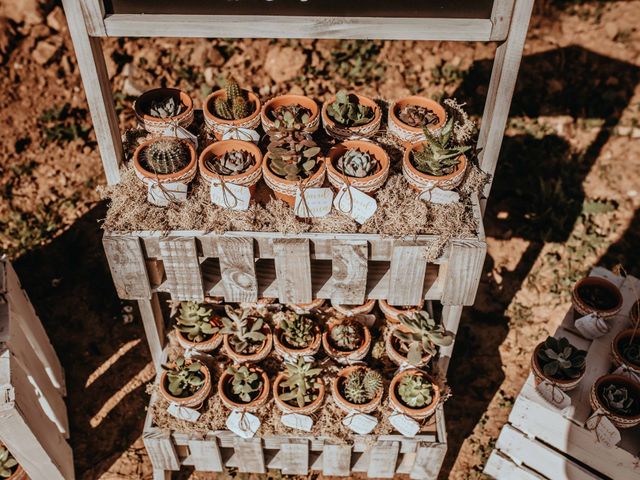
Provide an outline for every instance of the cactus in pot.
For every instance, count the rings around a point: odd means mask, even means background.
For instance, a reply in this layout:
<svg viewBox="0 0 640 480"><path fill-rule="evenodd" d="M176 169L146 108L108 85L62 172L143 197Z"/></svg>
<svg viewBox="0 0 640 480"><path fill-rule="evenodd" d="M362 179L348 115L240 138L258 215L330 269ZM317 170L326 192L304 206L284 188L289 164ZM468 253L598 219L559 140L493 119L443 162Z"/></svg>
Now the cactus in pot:
<svg viewBox="0 0 640 480"><path fill-rule="evenodd" d="M356 149L350 149L337 160L336 168L345 175L358 178L363 178L374 174L378 168L379 162L369 154Z"/></svg>
<svg viewBox="0 0 640 480"><path fill-rule="evenodd" d="M317 334L317 330L312 319L305 315L299 314L293 311L278 312L273 317L282 331L282 335L289 346L300 349L307 347L313 342Z"/></svg>
<svg viewBox="0 0 640 480"><path fill-rule="evenodd" d="M424 311L413 312L411 315L400 315L399 318L402 328L396 328L393 332L393 336L398 340L399 346L399 351L406 356L408 362L413 365L418 365L426 353L433 356L437 353L437 346L443 347L452 345L453 339L453 335L445 330L444 326L438 323L430 317L428 313Z"/></svg>
<svg viewBox="0 0 640 480"><path fill-rule="evenodd" d="M176 326L177 330L186 335L189 340L196 343L204 341L219 332L220 328L211 322L212 315L211 310L195 302L181 302L179 314L176 320L177 324Z"/></svg>
<svg viewBox="0 0 640 480"><path fill-rule="evenodd" d="M10 478L15 472L19 464L4 445L0 445L0 478Z"/></svg>
<svg viewBox="0 0 640 480"><path fill-rule="evenodd" d="M407 374L401 378L398 387L398 393L403 403L412 408L422 408L431 404L433 400L434 391L432 383L425 376L414 374Z"/></svg>
<svg viewBox="0 0 640 480"><path fill-rule="evenodd" d="M314 368L312 362L308 362L299 356L296 362L289 362L285 363L286 371L286 379L278 385L283 389L282 393L276 393L283 402L294 402L300 408L313 402L318 398L318 394L316 385L318 381L318 377L323 370L320 368Z"/></svg>
<svg viewBox="0 0 640 480"><path fill-rule="evenodd" d="M225 88L226 93L225 98L217 98L214 105L214 111L217 116L226 120L238 120L243 119L251 115L254 110L254 105L247 100L245 93L240 88L235 79L227 76Z"/></svg>
<svg viewBox="0 0 640 480"><path fill-rule="evenodd" d="M223 326L220 333L227 335L230 344L235 352L240 353L251 353L257 351L266 339L266 335L262 331L264 323L263 318L251 316L251 309L243 309L235 310L227 305L225 309L227 316L222 318Z"/></svg>
<svg viewBox="0 0 640 480"><path fill-rule="evenodd" d="M143 151L141 155L142 164L147 170L156 174L160 174L164 175L178 172L187 167L190 162L191 155L188 146L181 140L169 138L159 138L148 145Z"/></svg>
<svg viewBox="0 0 640 480"><path fill-rule="evenodd" d="M183 106L180 101L176 101L175 97L170 96L151 101L149 108L149 114L154 117L163 119L177 116L181 113Z"/></svg>
<svg viewBox="0 0 640 480"><path fill-rule="evenodd" d="M350 372L346 377L343 388L345 398L351 402L357 404L364 404L370 402L378 395L383 386L381 373L367 368L361 368Z"/></svg>
<svg viewBox="0 0 640 480"><path fill-rule="evenodd" d="M202 387L205 382L204 376L201 371L202 364L196 361L188 362L182 357L177 357L172 364L162 365L162 367L167 373L168 382L167 387L171 395L179 398L193 395Z"/></svg>
<svg viewBox="0 0 640 480"><path fill-rule="evenodd" d="M247 403L251 402L260 392L264 385L261 377L257 372L253 371L244 365L239 366L229 366L225 372L232 376L231 387L233 394L237 396L242 402Z"/></svg>
<svg viewBox="0 0 640 480"><path fill-rule="evenodd" d="M412 163L417 170L427 175L440 177L452 174L456 169L460 162L459 157L471 148L470 146L455 145L452 136L454 125L454 120L452 116L438 133L433 133L426 126L423 130L427 140L422 146L422 150L413 152L412 157Z"/></svg>
<svg viewBox="0 0 640 480"><path fill-rule="evenodd" d="M426 107L419 105L409 104L398 108L396 113L399 120L412 127L419 128L423 128L432 125L436 125L439 121L438 115L432 110Z"/></svg>
<svg viewBox="0 0 640 480"><path fill-rule="evenodd" d="M374 120L375 114L373 108L360 103L356 95L347 93L346 91L339 91L336 95L335 100L327 106L327 115L334 121L341 126L346 127L354 127L367 124Z"/></svg>

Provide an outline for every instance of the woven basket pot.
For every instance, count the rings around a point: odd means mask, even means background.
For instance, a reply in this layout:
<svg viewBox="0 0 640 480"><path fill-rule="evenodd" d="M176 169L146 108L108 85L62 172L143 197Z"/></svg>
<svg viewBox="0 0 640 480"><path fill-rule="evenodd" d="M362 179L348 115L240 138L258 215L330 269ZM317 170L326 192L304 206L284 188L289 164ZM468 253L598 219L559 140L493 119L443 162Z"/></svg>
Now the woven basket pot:
<svg viewBox="0 0 640 480"><path fill-rule="evenodd" d="M357 315L364 315L368 314L372 311L375 306L376 300L374 299L370 299L365 303L361 305L334 304L332 301L332 307L339 313L345 316L349 317Z"/></svg>
<svg viewBox="0 0 640 480"><path fill-rule="evenodd" d="M392 380L389 387L389 398L391 406L397 411L417 420L422 420L427 418L434 414L440 400L440 389L429 375L423 371L416 368L411 368L402 371L395 375ZM398 392L400 382L406 375L413 375L426 377L433 387L433 398L430 404L420 408L413 408L408 406L402 401Z"/></svg>
<svg viewBox="0 0 640 480"><path fill-rule="evenodd" d="M607 417L617 428L624 429L635 427L640 424L640 414L633 416L625 416L612 412L606 405L602 399L601 395L604 388L608 385L612 383L625 387L632 392L632 394L636 400L640 399L640 385L626 376L622 375L608 374L597 379L590 391L590 403L593 410L601 409Z"/></svg>
<svg viewBox="0 0 640 480"><path fill-rule="evenodd" d="M211 375L208 368L206 366L202 366L200 371L204 376L204 383L198 391L192 395L187 397L174 397L169 391L167 386L168 380L167 371L163 372L160 379L160 392L163 397L170 402L177 404L184 407L188 407L192 408L201 406L207 398L211 392L212 386L212 382Z"/></svg>
<svg viewBox="0 0 640 480"><path fill-rule="evenodd" d="M403 175L413 189L419 192L435 188L439 188L443 190L451 190L457 187L463 180L468 162L466 156L463 154L458 157L460 161L455 170L450 175L436 176L428 175L416 169L413 165L411 158L414 151L419 151L426 142L419 142L411 145L405 150L402 167Z"/></svg>
<svg viewBox="0 0 640 480"><path fill-rule="evenodd" d="M189 141L182 139L162 137L163 138L154 138L145 142L138 146L134 152L133 159L133 164L136 175L144 184L154 183L178 183L189 184L195 177L197 173L197 159L195 150L193 146ZM182 143L187 146L190 153L190 159L188 165L178 172L167 174L157 174L148 170L142 165L140 157L143 151L153 143L159 141L166 141L168 140Z"/></svg>
<svg viewBox="0 0 640 480"><path fill-rule="evenodd" d="M632 336L636 342L640 337L640 330L636 330L633 328L628 328L618 333L612 341L612 345L611 346L613 359L616 366L621 366L639 375L640 375L640 364L636 364L627 359L623 356L620 348L622 342L629 342Z"/></svg>
<svg viewBox="0 0 640 480"><path fill-rule="evenodd" d="M325 161L319 158L317 170L309 177L299 182L284 179L273 173L270 168L270 155L268 152L264 158L262 168L264 181L273 191L277 198L284 201L294 208L296 195L300 182L306 188L321 187L324 182L326 171Z"/></svg>
<svg viewBox="0 0 640 480"><path fill-rule="evenodd" d="M173 88L159 88L148 90L138 97L134 104L134 112L139 125L151 134L157 135L161 135L166 128L172 126L179 126L185 128L189 127L194 119L194 108L192 98L185 92L179 89ZM153 101L169 97L173 97L176 101L181 103L185 108L182 112L177 115L172 117L162 118L155 117L149 114L150 106Z"/></svg>
<svg viewBox="0 0 640 480"><path fill-rule="evenodd" d="M409 96L398 100L390 105L388 112L388 130L400 143L407 144L411 144L425 141L426 138L422 127L413 127L403 122L397 115L398 111L405 106L412 105L420 106L428 109L434 112L439 119L437 124L429 125L428 128L433 134L438 134L447 121L447 113L444 107L436 101L420 96Z"/></svg>
<svg viewBox="0 0 640 480"><path fill-rule="evenodd" d="M328 325L328 330L323 333L322 338L323 347L326 353L336 362L345 365L350 364L364 359L369 351L372 343L372 338L369 328L361 324L364 338L360 346L356 350L350 351L341 351L333 346L329 338L331 329L339 323Z"/></svg>
<svg viewBox="0 0 640 480"><path fill-rule="evenodd" d="M374 399L364 404L356 404L349 401L342 393L342 386L349 374L356 370L366 368L366 367L359 365L343 368L334 379L331 385L331 389L332 397L337 406L347 413L355 412L368 414L376 410L381 404L383 397L384 389L380 389L380 390Z"/></svg>
<svg viewBox="0 0 640 480"><path fill-rule="evenodd" d="M372 121L363 125L351 127L347 127L339 125L329 116L327 112L328 106L335 101L335 96L324 102L322 107L321 114L324 128L327 133L334 138L341 141L352 139L371 138L379 131L382 116L380 108L374 100L357 94L353 94L358 98L359 103L371 107L374 111L374 117Z"/></svg>
<svg viewBox="0 0 640 480"><path fill-rule="evenodd" d="M326 392L325 386L322 380L318 380L315 385L317 389L317 398L312 402L302 407L298 407L297 404L293 405L280 399L279 395L283 392L280 391L280 385L283 381L287 380L287 376L283 372L280 372L274 381L273 386L273 394L275 402L279 409L284 413L294 413L304 415L310 415L316 412L323 404Z"/></svg>
<svg viewBox="0 0 640 480"><path fill-rule="evenodd" d="M308 356L312 357L316 355L320 349L322 341L322 336L319 326L314 326L314 337L312 342L307 347L301 348L297 348L289 346L283 337L285 332L276 326L273 338L275 352L285 359L290 358L296 358L302 356L306 357Z"/></svg>
<svg viewBox="0 0 640 480"><path fill-rule="evenodd" d="M379 299L378 304L380 309L384 314L387 321L393 324L400 324L399 315L408 315L412 313L417 311L421 311L424 305L424 301L422 299L419 305L415 306L410 306L396 307L391 305L385 300Z"/></svg>
<svg viewBox="0 0 640 480"><path fill-rule="evenodd" d="M260 348L255 352L248 354L239 353L234 350L229 340L229 335L223 335L223 346L224 352L235 364L252 363L256 363L265 359L270 353L273 347L273 335L269 326L265 323L262 328L262 333L265 334L266 338Z"/></svg>
<svg viewBox="0 0 640 480"><path fill-rule="evenodd" d="M253 195L255 191L256 185L262 176L262 166L263 158L260 150L254 143L238 140L226 140L213 143L204 149L200 155L199 160L199 171L201 177L209 186L213 180L219 181L220 176L226 182L237 185L248 187ZM220 157L226 153L233 151L246 151L253 155L256 163L243 173L235 175L220 175L210 170L206 165L207 161Z"/></svg>
<svg viewBox="0 0 640 480"><path fill-rule="evenodd" d="M254 413L265 406L269 398L270 388L270 381L266 373L259 366L251 365L248 370L256 373L261 377L263 384L261 391L255 398L248 403L242 403L234 400L232 395L232 384L233 376L225 371L222 374L218 382L218 393L223 404L228 408L232 410L239 410Z"/></svg>
<svg viewBox="0 0 640 480"><path fill-rule="evenodd" d="M330 151L328 155L327 168L327 175L330 183L338 190L347 183L351 186L365 193L373 193L380 189L384 184L388 177L390 168L390 161L386 152L379 146L369 141L355 140L348 140L336 145ZM337 167L338 161L346 152L355 149L368 154L378 161L378 168L374 174L361 178L354 177L346 175L340 172Z"/></svg>
<svg viewBox="0 0 640 480"><path fill-rule="evenodd" d="M210 94L206 99L203 105L203 112L205 125L210 132L214 134L217 139L221 140L224 134L230 128L241 128L253 130L257 129L260 124L261 103L258 97L251 91L243 91L247 96L248 101L254 105L254 110L248 117L237 120L229 120L218 117L215 113L215 99L222 98L226 99L226 91L222 89Z"/></svg>
<svg viewBox="0 0 640 480"><path fill-rule="evenodd" d="M538 357L538 353L544 345L544 341L536 346L531 358L531 367L536 386L544 381L548 381L554 385L559 389L566 392L576 388L584 376L586 371L586 366L584 367L580 376L575 379L557 379L550 377L544 373L542 366L539 361Z"/></svg>
<svg viewBox="0 0 640 480"><path fill-rule="evenodd" d="M318 106L314 100L308 97L300 95L282 95L273 98L263 105L260 118L263 129L267 133L275 128L274 121L271 119L270 112L282 106L298 105L311 110L311 117L309 123L304 127L304 131L310 133L314 133L318 128L320 124L320 111Z"/></svg>
<svg viewBox="0 0 640 480"><path fill-rule="evenodd" d="M396 330L405 331L407 330L401 325L392 326L387 335L385 341L385 350L389 358L398 366L409 365L408 358L398 350L396 343L398 340L394 337L394 333ZM432 357L430 354L426 353L417 364L411 366L418 368L428 364Z"/></svg>
<svg viewBox="0 0 640 480"><path fill-rule="evenodd" d="M572 291L572 304L577 313L583 316L588 315L593 313L604 319L612 317L618 314L622 308L623 302L622 295L618 287L611 282L601 277L589 276L583 278L576 283ZM598 308L588 303L579 290L586 288L598 288L611 297L611 308Z"/></svg>

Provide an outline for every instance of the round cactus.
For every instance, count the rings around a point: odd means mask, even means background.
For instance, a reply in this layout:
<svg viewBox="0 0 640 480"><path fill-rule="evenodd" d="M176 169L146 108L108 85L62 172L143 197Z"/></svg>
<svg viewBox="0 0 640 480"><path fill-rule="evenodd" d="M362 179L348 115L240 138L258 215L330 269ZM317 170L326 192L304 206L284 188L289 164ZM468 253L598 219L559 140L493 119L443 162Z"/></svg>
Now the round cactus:
<svg viewBox="0 0 640 480"><path fill-rule="evenodd" d="M185 143L177 139L161 138L150 144L143 152L143 159L149 171L158 174L172 174L184 169L189 164L190 156L189 149Z"/></svg>

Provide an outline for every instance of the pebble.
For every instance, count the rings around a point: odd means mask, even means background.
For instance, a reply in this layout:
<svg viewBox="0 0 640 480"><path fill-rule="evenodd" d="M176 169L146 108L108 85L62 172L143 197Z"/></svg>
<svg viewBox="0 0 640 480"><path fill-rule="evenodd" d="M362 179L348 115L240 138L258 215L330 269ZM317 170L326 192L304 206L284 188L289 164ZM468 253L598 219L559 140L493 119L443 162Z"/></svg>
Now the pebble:
<svg viewBox="0 0 640 480"><path fill-rule="evenodd" d="M36 46L36 47L32 53L32 57L34 61L41 65L43 65L47 63L51 60L58 50L58 46L57 46L50 42L46 41L40 41Z"/></svg>

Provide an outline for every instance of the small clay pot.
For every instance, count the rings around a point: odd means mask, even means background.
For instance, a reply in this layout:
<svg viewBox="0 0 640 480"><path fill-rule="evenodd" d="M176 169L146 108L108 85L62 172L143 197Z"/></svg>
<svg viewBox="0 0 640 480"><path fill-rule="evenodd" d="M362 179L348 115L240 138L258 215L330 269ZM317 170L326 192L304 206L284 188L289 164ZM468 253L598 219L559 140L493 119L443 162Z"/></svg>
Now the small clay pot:
<svg viewBox="0 0 640 480"><path fill-rule="evenodd" d="M372 121L363 125L351 127L347 127L337 124L327 113L328 106L335 101L335 96L326 101L322 106L321 115L325 131L331 136L339 140L343 140L363 138L369 138L374 136L380 128L382 114L380 108L376 102L369 98L357 94L353 94L357 97L360 104L368 106L372 108L374 112L374 117Z"/></svg>
<svg viewBox="0 0 640 480"><path fill-rule="evenodd" d="M334 379L331 386L332 397L337 406L346 412L349 413L356 411L356 412L368 414L374 411L380 406L383 397L384 389L380 389L375 398L368 402L363 404L356 404L349 401L342 393L342 388L343 384L350 373L359 369L365 369L366 367L359 365L343 368Z"/></svg>
<svg viewBox="0 0 640 480"><path fill-rule="evenodd" d="M212 181L219 182L219 178L222 177L223 181L237 185L248 187L252 195L254 194L256 185L262 176L262 164L263 158L260 150L254 143L238 140L225 140L213 143L203 150L199 158L199 169L201 177L206 183L210 185ZM209 169L206 165L208 160L220 157L226 153L234 151L243 151L248 152L254 156L256 163L244 172L234 175L220 175Z"/></svg>
<svg viewBox="0 0 640 480"><path fill-rule="evenodd" d="M273 119L272 121L270 114L274 109L285 106L296 105L306 108L311 111L311 116L309 122L304 128L305 132L313 133L318 129L320 122L319 108L315 101L307 96L297 95L280 95L266 102L262 108L261 115L261 121L264 131L268 133L276 127Z"/></svg>
<svg viewBox="0 0 640 480"><path fill-rule="evenodd" d="M306 356L312 357L317 354L321 347L322 335L320 328L318 326L314 326L314 337L311 343L307 347L301 348L290 347L284 338L284 331L278 327L275 328L275 333L273 337L274 347L275 352L286 359L290 358L294 359L301 356L308 357Z"/></svg>
<svg viewBox="0 0 640 480"><path fill-rule="evenodd" d="M191 143L182 139L163 137L161 138L154 138L145 142L138 146L134 152L133 159L133 164L136 175L140 180L147 184L152 183L179 183L188 184L194 179L197 172L197 162L196 151ZM186 167L176 172L168 174L158 174L148 170L142 165L140 157L143 151L153 143L159 141L167 141L167 140L179 142L187 146L190 153L190 160Z"/></svg>
<svg viewBox="0 0 640 480"><path fill-rule="evenodd" d="M15 471L7 478L4 480L29 480L29 478L26 473L22 466L18 464L16 467Z"/></svg>
<svg viewBox="0 0 640 480"><path fill-rule="evenodd" d="M208 339L201 342L195 342L190 340L186 334L175 328L176 338L180 346L186 350L190 349L195 351L207 353L215 351L221 344L223 340L223 335L219 333L214 334ZM210 322L220 327L221 323L218 316L213 316Z"/></svg>
<svg viewBox="0 0 640 480"><path fill-rule="evenodd" d="M324 305L326 300L318 298L309 303L297 304L289 304L288 307L292 310L299 314L308 314Z"/></svg>
<svg viewBox="0 0 640 480"><path fill-rule="evenodd" d="M451 190L457 187L463 180L468 162L466 157L463 153L458 157L459 162L456 168L451 174L440 176L432 176L419 171L413 164L412 159L413 152L421 150L426 143L426 141L412 144L406 148L403 159L402 170L405 178L414 190L421 192L435 188L439 188L443 190Z"/></svg>
<svg viewBox="0 0 640 480"><path fill-rule="evenodd" d="M248 354L239 353L234 350L229 340L229 335L223 335L223 346L224 352L235 364L252 363L256 363L265 359L271 351L273 347L273 335L269 326L265 322L262 327L262 333L265 334L266 338L258 350L252 353Z"/></svg>
<svg viewBox="0 0 640 480"><path fill-rule="evenodd" d="M194 108L192 98L185 92L179 89L173 88L156 88L145 92L138 97L134 104L134 112L140 126L150 133L156 135L161 135L168 126L176 125L185 128L189 127L193 121L194 117ZM183 111L176 116L165 118L154 117L148 113L152 102L158 99L172 97L177 101L181 103L185 107Z"/></svg>
<svg viewBox="0 0 640 480"><path fill-rule="evenodd" d="M206 99L203 105L203 112L205 124L209 131L213 133L218 140L221 140L223 136L229 128L242 128L251 130L255 130L260 124L261 103L258 97L251 91L243 90L247 97L247 101L255 106L252 113L245 118L236 120L229 120L218 117L215 113L215 106L216 99L221 98L226 99L226 93L225 89L220 89L210 94Z"/></svg>
<svg viewBox="0 0 640 480"><path fill-rule="evenodd" d="M383 313L387 321L393 324L400 324L399 315L409 315L412 313L422 310L424 305L424 300L421 300L419 305L415 306L407 306L397 307L390 305L386 300L378 299L378 305L380 309Z"/></svg>
<svg viewBox="0 0 640 480"><path fill-rule="evenodd" d="M621 348L623 343L628 343L633 336L635 342L640 341L640 329L628 328L618 333L612 342L612 354L614 362L617 366L622 366L640 375L640 365L632 362L623 356Z"/></svg>
<svg viewBox="0 0 640 480"><path fill-rule="evenodd" d="M254 413L266 404L269 398L270 386L270 381L266 373L258 365L252 365L248 367L251 372L255 372L261 377L263 384L262 389L256 397L248 403L243 403L235 400L232 391L232 385L233 375L224 371L218 381L218 393L223 404L228 408L232 410L242 410L250 413Z"/></svg>
<svg viewBox="0 0 640 480"><path fill-rule="evenodd" d="M168 379L168 375L166 371L163 372L160 379L160 392L163 397L170 402L177 404L184 407L200 407L211 393L212 384L211 375L208 368L203 365L199 371L204 375L204 383L197 392L190 396L186 397L177 397L171 394L167 387Z"/></svg>
<svg viewBox="0 0 640 480"><path fill-rule="evenodd" d="M440 131L447 121L447 113L444 107L439 103L433 100L420 96L409 96L398 100L390 105L388 112L388 128L390 133L402 143L409 144L420 142L424 142L426 138L422 127L414 127L407 124L400 119L397 114L400 109L409 105L414 105L426 108L430 110L436 114L438 118L438 123L428 126L429 131L436 134Z"/></svg>
<svg viewBox="0 0 640 480"><path fill-rule="evenodd" d="M388 357L398 366L409 365L408 358L399 350L398 345L399 340L394 336L394 332L398 330L403 331L407 330L401 325L392 325L385 339L385 349ZM418 364L411 366L418 368L428 364L432 357L429 353L425 353Z"/></svg>
<svg viewBox="0 0 640 480"><path fill-rule="evenodd" d="M375 299L371 299L361 305L346 305L334 304L332 301L332 307L338 312L343 315L347 317L358 315L364 315L368 314L372 311L375 306L376 301Z"/></svg>
<svg viewBox="0 0 640 480"><path fill-rule="evenodd" d="M610 421L618 428L623 429L635 427L640 424L640 413L633 416L625 416L612 412L606 405L602 397L603 390L607 385L614 384L626 387L628 391L632 394L636 403L640 402L640 385L626 376L613 374L609 374L598 378L591 388L590 395L590 404L594 412L598 409L602 410Z"/></svg>
<svg viewBox="0 0 640 480"><path fill-rule="evenodd" d="M270 166L270 154L266 153L262 166L263 175L265 183L272 189L277 198L284 201L292 207L295 207L295 196L301 182L305 188L321 187L324 182L326 171L326 167L323 159L318 159L318 165L315 172L309 177L301 181L297 182L280 177L271 171Z"/></svg>
<svg viewBox="0 0 640 480"><path fill-rule="evenodd" d="M369 141L355 140L350 140L338 144L333 147L328 154L327 171L327 175L331 184L338 190L343 187L346 183L363 192L368 193L373 193L380 189L384 184L388 177L390 168L390 161L386 152L379 146ZM378 161L378 167L375 173L366 177L361 178L349 176L340 172L337 167L338 161L347 151L352 149L356 149L368 154L373 157Z"/></svg>
<svg viewBox="0 0 640 480"><path fill-rule="evenodd" d="M427 418L434 414L437 407L440 401L440 389L429 375L423 371L416 368L411 368L402 371L395 375L392 380L389 387L389 399L392 406L395 410L417 420L422 420ZM433 397L432 401L429 405L419 408L413 408L406 405L402 400L399 394L398 389L402 378L408 375L414 375L426 377L433 386Z"/></svg>
<svg viewBox="0 0 640 480"><path fill-rule="evenodd" d="M632 325L636 325L639 323L640 319L640 300L637 300L632 306L629 312L629 315Z"/></svg>
<svg viewBox="0 0 640 480"><path fill-rule="evenodd" d="M319 379L314 386L317 388L317 398L312 402L302 407L298 407L296 403L293 405L280 399L279 395L284 392L280 392L280 384L288 378L284 372L280 372L277 376L273 384L273 395L276 404L281 411L285 413L295 413L303 415L310 415L317 411L322 406L326 391L324 383Z"/></svg>
<svg viewBox="0 0 640 480"><path fill-rule="evenodd" d="M535 385L537 386L545 380L557 386L558 389L566 392L575 389L584 376L586 371L586 364L583 368L580 376L575 379L558 379L550 377L544 373L543 368L538 358L538 353L544 345L544 341L536 346L531 358L531 367L534 378Z"/></svg>
<svg viewBox="0 0 640 480"><path fill-rule="evenodd" d="M575 311L582 316L588 315L593 313L604 319L612 317L619 313L622 307L623 301L622 295L618 287L608 280L600 277L589 276L583 278L576 283L572 292L572 301ZM585 297L585 290L590 289L597 291L601 297L599 300L604 300L604 304L600 305L594 305L591 299Z"/></svg>
<svg viewBox="0 0 640 480"><path fill-rule="evenodd" d="M330 333L332 329L341 323L336 322L328 325L328 329L322 334L322 342L325 352L335 361L344 365L359 361L365 358L372 344L372 339L370 331L366 325L358 324L362 329L364 339L363 337L360 347L352 351L343 351L336 348L332 345L330 338Z"/></svg>

